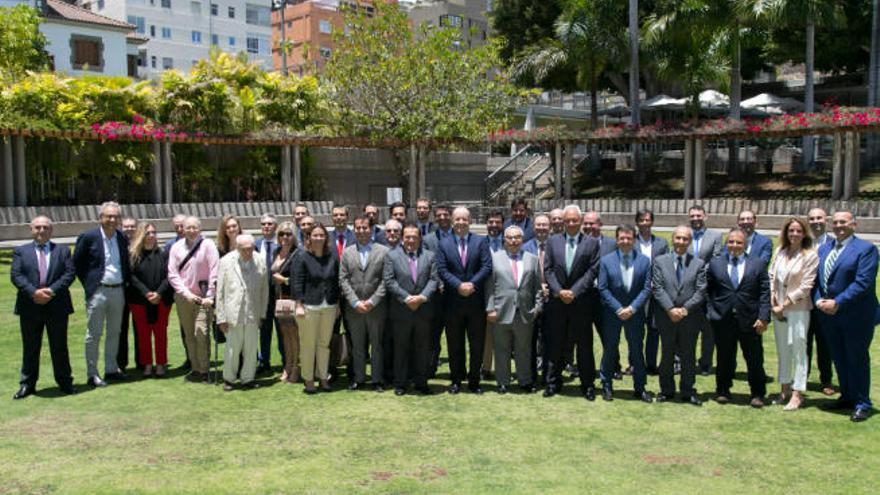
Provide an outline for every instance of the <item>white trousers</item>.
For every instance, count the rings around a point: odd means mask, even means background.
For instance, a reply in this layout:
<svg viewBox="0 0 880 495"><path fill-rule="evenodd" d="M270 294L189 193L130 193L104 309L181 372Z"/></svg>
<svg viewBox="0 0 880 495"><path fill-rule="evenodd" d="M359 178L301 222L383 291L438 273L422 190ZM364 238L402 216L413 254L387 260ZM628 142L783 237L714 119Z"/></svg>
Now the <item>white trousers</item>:
<svg viewBox="0 0 880 495"><path fill-rule="evenodd" d="M259 334L259 324L252 325L230 326L226 334L226 353L224 361L223 377L225 382L234 383L238 372L239 360L243 355L243 362L240 375L242 385L254 381L256 369Z"/></svg>
<svg viewBox="0 0 880 495"><path fill-rule="evenodd" d="M805 310L797 310L785 313L787 321L781 321L774 319L774 331L778 357L778 380L780 384L791 384L793 389L797 391L806 391L808 364L806 351L807 335L810 318L810 312Z"/></svg>

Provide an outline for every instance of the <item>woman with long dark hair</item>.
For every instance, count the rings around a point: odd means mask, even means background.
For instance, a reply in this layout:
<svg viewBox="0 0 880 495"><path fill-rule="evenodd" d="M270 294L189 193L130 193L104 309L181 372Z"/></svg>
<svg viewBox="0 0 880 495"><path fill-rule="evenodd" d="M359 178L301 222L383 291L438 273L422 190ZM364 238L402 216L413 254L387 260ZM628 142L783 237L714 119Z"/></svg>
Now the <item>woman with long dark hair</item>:
<svg viewBox="0 0 880 495"><path fill-rule="evenodd" d="M154 363L156 376L161 377L165 375L167 363L167 333L168 319L173 299L173 292L167 277L168 253L158 245L156 227L151 223L142 223L138 228L129 250L131 266L131 291L129 297L129 306L138 340L138 363L143 369L143 376L148 377L154 374ZM155 344L155 362L153 353Z"/></svg>

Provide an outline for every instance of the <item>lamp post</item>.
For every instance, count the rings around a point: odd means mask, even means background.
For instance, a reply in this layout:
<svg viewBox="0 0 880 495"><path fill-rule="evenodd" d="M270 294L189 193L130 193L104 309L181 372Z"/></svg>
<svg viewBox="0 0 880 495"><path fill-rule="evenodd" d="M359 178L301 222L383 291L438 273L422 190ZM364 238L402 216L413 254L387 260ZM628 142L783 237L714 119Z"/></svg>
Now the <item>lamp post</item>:
<svg viewBox="0 0 880 495"><path fill-rule="evenodd" d="M285 12L288 0L272 0L272 10L280 10L281 32L281 42L282 68L282 72L286 77L288 74L287 52L286 33Z"/></svg>

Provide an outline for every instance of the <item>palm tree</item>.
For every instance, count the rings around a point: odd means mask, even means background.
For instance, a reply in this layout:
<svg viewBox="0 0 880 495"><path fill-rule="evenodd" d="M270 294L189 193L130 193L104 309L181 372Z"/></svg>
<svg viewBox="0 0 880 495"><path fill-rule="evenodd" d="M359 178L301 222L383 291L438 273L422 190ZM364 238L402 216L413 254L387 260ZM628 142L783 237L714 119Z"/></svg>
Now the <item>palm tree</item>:
<svg viewBox="0 0 880 495"><path fill-rule="evenodd" d="M638 0L629 0L628 19L629 41L630 54L629 95L631 115L631 124L634 129L640 125L639 59L639 33L638 10ZM640 185L644 183L644 170L639 156L640 146L635 143L632 146L633 163L636 173L636 184Z"/></svg>

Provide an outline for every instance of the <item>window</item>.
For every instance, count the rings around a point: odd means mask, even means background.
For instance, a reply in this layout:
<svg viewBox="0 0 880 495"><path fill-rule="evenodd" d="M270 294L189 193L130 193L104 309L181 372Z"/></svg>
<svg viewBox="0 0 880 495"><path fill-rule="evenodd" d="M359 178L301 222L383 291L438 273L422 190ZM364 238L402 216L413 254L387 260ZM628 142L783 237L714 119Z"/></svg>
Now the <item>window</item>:
<svg viewBox="0 0 880 495"><path fill-rule="evenodd" d="M202 41L201 36L201 32L199 31L195 31L195 30L191 32L191 41L196 44L201 44Z"/></svg>
<svg viewBox="0 0 880 495"><path fill-rule="evenodd" d="M211 44L214 45L218 45L219 43L219 36L216 34L212 34L211 37Z"/></svg>
<svg viewBox="0 0 880 495"><path fill-rule="evenodd" d="M253 33L248 33L246 41L247 45L247 52L251 54L255 54L267 56L270 55L270 37Z"/></svg>
<svg viewBox="0 0 880 495"><path fill-rule="evenodd" d="M236 38L232 36L231 35L228 39L228 43L230 47L232 47L236 46Z"/></svg>
<svg viewBox="0 0 880 495"><path fill-rule="evenodd" d="M218 4L211 3L211 15L214 16L218 16L219 11L219 7Z"/></svg>
<svg viewBox="0 0 880 495"><path fill-rule="evenodd" d="M258 6L260 5L246 4L246 23L253 25L270 26L270 8L267 6Z"/></svg>
<svg viewBox="0 0 880 495"><path fill-rule="evenodd" d="M156 27L155 25L151 25L150 28L150 36L152 37L156 37Z"/></svg>
<svg viewBox="0 0 880 495"><path fill-rule="evenodd" d="M128 23L135 25L136 27L135 31L140 34L145 34L145 18L138 16L128 16L127 19Z"/></svg>
<svg viewBox="0 0 880 495"><path fill-rule="evenodd" d="M331 33L331 25L329 21L327 20L320 20L319 23L319 29L320 33L329 34Z"/></svg>
<svg viewBox="0 0 880 495"><path fill-rule="evenodd" d="M321 58L328 59L331 57L331 49L326 47L320 47L319 50L319 54Z"/></svg>
<svg viewBox="0 0 880 495"><path fill-rule="evenodd" d="M440 26L461 28L463 24L461 16L453 15L444 15L440 17Z"/></svg>
<svg viewBox="0 0 880 495"><path fill-rule="evenodd" d="M233 19L235 18L235 7L231 6L229 6L228 9L228 18Z"/></svg>
<svg viewBox="0 0 880 495"><path fill-rule="evenodd" d="M101 38L88 36L76 35L72 35L70 40L71 50L71 64L74 69L79 70L87 70L99 72L103 71L103 42Z"/></svg>
<svg viewBox="0 0 880 495"><path fill-rule="evenodd" d="M171 0L161 0L161 7L171 9Z"/></svg>
<svg viewBox="0 0 880 495"><path fill-rule="evenodd" d="M192 1L191 4L191 12L192 14L200 16L202 12L201 7L202 9L202 5L200 1Z"/></svg>
<svg viewBox="0 0 880 495"><path fill-rule="evenodd" d="M162 60L162 68L166 70L173 69L173 59L170 57L163 57Z"/></svg>
<svg viewBox="0 0 880 495"><path fill-rule="evenodd" d="M104 9L105 7L105 0L97 0L96 4L97 8L99 11Z"/></svg>
<svg viewBox="0 0 880 495"><path fill-rule="evenodd" d="M161 34L163 39L171 39L172 37L172 33L171 29L167 27L163 27L162 29L161 27Z"/></svg>
<svg viewBox="0 0 880 495"><path fill-rule="evenodd" d="M157 66L157 57L155 56L151 56L151 63L150 61L151 67L155 69Z"/></svg>

